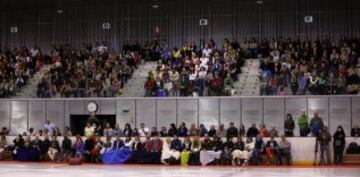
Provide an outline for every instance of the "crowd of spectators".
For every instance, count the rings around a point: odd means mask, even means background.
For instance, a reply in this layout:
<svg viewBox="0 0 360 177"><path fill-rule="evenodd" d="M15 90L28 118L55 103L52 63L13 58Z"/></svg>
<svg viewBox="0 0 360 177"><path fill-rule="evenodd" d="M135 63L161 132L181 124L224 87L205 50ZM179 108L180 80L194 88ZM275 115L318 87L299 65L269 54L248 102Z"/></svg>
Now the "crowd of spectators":
<svg viewBox="0 0 360 177"><path fill-rule="evenodd" d="M83 43L81 48L76 48L72 47L69 45L55 45L50 52L50 58L51 68L42 79L37 88L37 96L41 98L58 96L65 97L113 97L122 93L122 89L129 78L131 78L132 74L141 60L140 48L134 46L137 44L125 45L120 54L108 48L105 42L100 43L96 43L93 45L89 43Z"/></svg>
<svg viewBox="0 0 360 177"><path fill-rule="evenodd" d="M360 45L358 37L349 39L343 36L337 43L327 38L313 41L287 38L289 39L265 40L261 41L257 49L257 53L261 59L260 70L261 68L260 78L262 82L261 91L261 95L283 95L287 94L298 95L303 95L307 94L316 95L359 94L360 74Z"/></svg>
<svg viewBox="0 0 360 177"><path fill-rule="evenodd" d="M238 75L241 71L241 67L244 62L244 53L241 49L239 43L235 40L231 41L225 38L223 45L218 47L215 42L211 40L205 43L204 40L199 47L194 43L190 44L186 43L182 46L171 49L165 45L161 45L155 53L158 58L158 66L155 71L149 72L146 82L144 84L145 96L149 97L156 96L162 97L163 96L230 96L235 93L234 82L238 80Z"/></svg>
<svg viewBox="0 0 360 177"><path fill-rule="evenodd" d="M34 74L37 71L42 67L43 63L43 55L40 49L36 45L30 49L26 47L16 48L6 48L0 49L0 98L6 98L14 96L18 93L23 86L27 84L28 81Z"/></svg>
<svg viewBox="0 0 360 177"><path fill-rule="evenodd" d="M300 136L311 136L316 137L321 157L319 164L330 164L329 151L330 142L333 138L334 154L334 164L341 164L345 145L345 133L342 127L338 127L333 136L331 136L321 117L316 112L310 120L304 112L295 123L290 114L287 115L284 124L284 134L278 143L274 138L279 137L279 133L274 126L269 130L262 123L258 129L254 124L246 130L242 124L237 128L232 122L227 129L222 123L217 129L214 125L208 129L201 123L198 128L194 123L188 129L185 123L181 123L177 128L175 124L171 124L169 129L163 127L159 130L155 127L149 128L143 123L137 128L131 128L131 124L126 124L123 130L118 124L114 125L106 123L102 126L90 120L84 128L85 142L79 134L74 141L68 138L72 136L70 129L66 127L62 135L56 126L48 120L45 124L44 129L37 132L32 128L17 137L12 144L8 144L6 137L9 133L9 129L3 128L1 132L0 150L12 152L16 160L27 160L38 161L47 159L60 162L72 156L79 157L87 162L120 163L149 163L180 164L184 165L191 164L206 164L242 165L266 163L277 164L291 164L291 143L285 138L294 136L295 125L299 126ZM360 136L360 130L357 126L351 130L351 136ZM62 143L58 142L57 137L63 135ZM268 142L262 139L269 136ZM126 137L124 141L119 137Z"/></svg>

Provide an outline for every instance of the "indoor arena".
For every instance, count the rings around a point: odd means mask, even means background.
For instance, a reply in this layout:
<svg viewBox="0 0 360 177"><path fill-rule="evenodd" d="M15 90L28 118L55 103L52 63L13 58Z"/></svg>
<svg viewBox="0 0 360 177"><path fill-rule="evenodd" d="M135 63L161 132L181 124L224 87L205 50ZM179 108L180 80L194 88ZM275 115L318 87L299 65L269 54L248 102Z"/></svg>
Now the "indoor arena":
<svg viewBox="0 0 360 177"><path fill-rule="evenodd" d="M0 176L23 177L29 176L48 177L119 177L200 177L357 177L360 173L360 1L354 0L119 0L0 0Z"/></svg>

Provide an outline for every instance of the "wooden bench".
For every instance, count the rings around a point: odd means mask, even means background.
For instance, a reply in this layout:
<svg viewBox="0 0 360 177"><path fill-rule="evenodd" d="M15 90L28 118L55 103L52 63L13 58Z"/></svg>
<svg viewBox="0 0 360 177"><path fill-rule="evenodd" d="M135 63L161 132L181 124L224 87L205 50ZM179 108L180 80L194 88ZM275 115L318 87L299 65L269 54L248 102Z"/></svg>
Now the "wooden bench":
<svg viewBox="0 0 360 177"><path fill-rule="evenodd" d="M343 163L346 164L360 164L360 154L344 154L343 159Z"/></svg>

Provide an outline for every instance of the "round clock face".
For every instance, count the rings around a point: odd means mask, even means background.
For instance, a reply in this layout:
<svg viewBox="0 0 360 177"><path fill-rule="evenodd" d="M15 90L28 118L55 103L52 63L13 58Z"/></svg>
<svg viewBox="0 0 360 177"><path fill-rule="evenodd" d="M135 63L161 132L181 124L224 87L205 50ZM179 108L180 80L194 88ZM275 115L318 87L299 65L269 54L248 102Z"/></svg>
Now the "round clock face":
<svg viewBox="0 0 360 177"><path fill-rule="evenodd" d="M98 108L98 107L97 103L96 103L92 101L88 103L87 108L88 112L96 112Z"/></svg>

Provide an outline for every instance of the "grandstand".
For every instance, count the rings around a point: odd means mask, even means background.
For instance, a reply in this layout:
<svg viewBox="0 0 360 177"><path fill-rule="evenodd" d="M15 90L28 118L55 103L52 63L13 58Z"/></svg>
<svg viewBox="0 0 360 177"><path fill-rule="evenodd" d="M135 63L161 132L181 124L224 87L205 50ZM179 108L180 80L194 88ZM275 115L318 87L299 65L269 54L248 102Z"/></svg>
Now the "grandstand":
<svg viewBox="0 0 360 177"><path fill-rule="evenodd" d="M360 1L352 0L335 1L329 0L138 0L131 1L104 0L0 0L0 173L10 176L102 176L259 176L345 176L354 177L359 175L360 150Z"/></svg>

